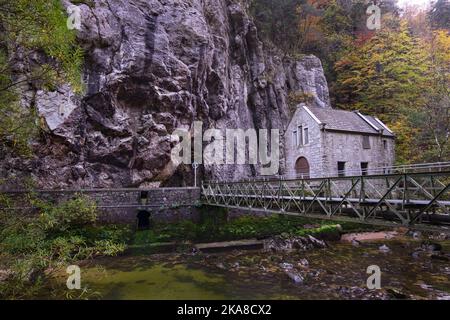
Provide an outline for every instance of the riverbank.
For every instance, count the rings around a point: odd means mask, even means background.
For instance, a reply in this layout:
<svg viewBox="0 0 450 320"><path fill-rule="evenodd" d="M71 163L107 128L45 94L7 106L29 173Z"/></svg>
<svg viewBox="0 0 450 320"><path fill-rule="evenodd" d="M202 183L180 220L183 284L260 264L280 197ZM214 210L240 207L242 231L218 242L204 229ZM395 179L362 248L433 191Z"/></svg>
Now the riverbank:
<svg viewBox="0 0 450 320"><path fill-rule="evenodd" d="M22 264L35 257L45 257L41 269L35 269L36 264L25 265L22 273L7 273L12 269L2 268L0 287L15 291L2 291L3 298L31 299L35 298L54 299L124 299L133 298L152 299L167 298L171 299L252 298L244 287L235 292L234 287L255 282L255 289L260 290L259 298L278 299L305 299L344 298L391 299L393 292L402 292L401 287L393 291L373 292L364 287L366 263L389 258L388 269L406 259L403 246L421 246L414 238L421 237L421 241L429 238L428 234L408 233L406 229L390 230L383 232L381 228L355 223L340 223L323 220L313 220L302 217L277 215L267 216L242 216L231 219L222 210L204 212L200 221L195 223L190 221L152 224L148 230L132 231L127 226L104 225L93 223L84 215L80 221L79 209L91 214L91 218L95 220L92 207L81 202L75 202L68 206L51 210L41 227L45 232L36 246L31 242L19 252L16 239L22 239L30 234L10 233L13 237L2 245L10 245L9 256L2 254L3 262L10 261L12 256L22 257ZM443 298L447 290L443 277L448 277L448 269L428 269L427 263L448 265L448 255L435 254L432 258L425 250L414 255L420 258L408 263L421 265L429 275L425 284L431 283L444 291L432 294L428 298ZM67 290L65 268L71 264L80 265L82 272L82 290ZM332 270L333 258L340 268L356 268L360 280L356 285L356 274L342 274L342 270ZM387 250L378 250L381 245L375 244L375 240L392 243ZM407 298L417 298L414 290L408 288ZM328 286L341 288L334 292L321 287ZM355 279L345 284L341 281L350 276ZM25 230L37 231L36 225ZM234 286L222 292L231 282ZM47 251L32 250L33 246ZM340 241L342 234L347 243ZM422 291L418 297L425 297Z"/></svg>
<svg viewBox="0 0 450 320"><path fill-rule="evenodd" d="M98 210L95 201L81 195L57 205L31 197L29 201L34 207L33 211L16 212L12 214L8 211L0 211L0 299L26 299L33 298L41 289L54 270L64 266L75 264L82 260L92 259L99 256L115 256L125 251L131 235L131 230L128 226L120 225L107 225L100 223Z"/></svg>
<svg viewBox="0 0 450 320"><path fill-rule="evenodd" d="M137 231L134 235L130 249L135 251L148 249L147 253L157 253L159 248L163 250L187 250L197 243L222 242L249 239L261 240L280 235L285 237L310 235L323 240L334 241L339 240L342 234L352 232L374 231L383 230L378 227L355 223L338 223L334 221L320 220L315 220L298 216L273 215L269 216L242 216L232 219L227 219L226 213L220 211L204 213L201 222L184 221L176 223L161 223L153 225L150 229Z"/></svg>

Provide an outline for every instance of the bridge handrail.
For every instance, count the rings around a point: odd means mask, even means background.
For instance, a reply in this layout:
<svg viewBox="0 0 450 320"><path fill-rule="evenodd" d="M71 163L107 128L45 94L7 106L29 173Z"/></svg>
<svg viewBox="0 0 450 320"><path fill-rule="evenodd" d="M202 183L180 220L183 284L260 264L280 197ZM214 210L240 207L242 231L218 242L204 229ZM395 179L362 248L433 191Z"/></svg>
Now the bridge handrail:
<svg viewBox="0 0 450 320"><path fill-rule="evenodd" d="M415 164L403 165L384 167L380 167L368 168L367 171L368 175L395 173L429 172L436 171L442 171L450 168L450 162L437 162L435 163L427 163ZM351 169L349 170L345 170L343 174L353 176L357 175L361 175L362 171L361 169ZM282 176L297 177L302 177L302 175L297 174L291 170L287 173ZM328 177L326 174L321 177Z"/></svg>
<svg viewBox="0 0 450 320"><path fill-rule="evenodd" d="M217 181L211 180L202 182L203 185L212 184L232 184L257 183L277 182L282 181L288 182L299 181L303 180L306 181L321 181L329 179L336 180L348 180L357 179L361 178L366 179L388 178L404 176L414 176L441 175L446 175L450 176L450 167L449 170L444 171L426 172L397 173L370 175L339 176L320 177L310 178L287 178L284 176L273 176L249 178L237 181Z"/></svg>
<svg viewBox="0 0 450 320"><path fill-rule="evenodd" d="M36 192L37 193L98 193L109 192L113 193L120 192L133 192L158 191L170 191L183 189L188 190L197 190L201 187L165 187L163 188L102 188L70 189L30 189L2 190L0 187L0 194L19 194Z"/></svg>
<svg viewBox="0 0 450 320"><path fill-rule="evenodd" d="M419 173L424 172L430 173L437 172L443 172L450 171L450 162L435 162L433 163L426 163L402 165L383 167L368 168L366 176L377 176L391 174ZM288 173L281 175L259 176L246 178L252 181L265 180L290 180L305 179L310 180L311 178L305 178L304 175L293 173L292 171L288 171ZM345 170L344 176L328 175L324 174L320 176L312 178L312 179L351 177L358 177L363 175L361 169L354 169L352 170ZM238 181L227 181L230 182L240 182Z"/></svg>

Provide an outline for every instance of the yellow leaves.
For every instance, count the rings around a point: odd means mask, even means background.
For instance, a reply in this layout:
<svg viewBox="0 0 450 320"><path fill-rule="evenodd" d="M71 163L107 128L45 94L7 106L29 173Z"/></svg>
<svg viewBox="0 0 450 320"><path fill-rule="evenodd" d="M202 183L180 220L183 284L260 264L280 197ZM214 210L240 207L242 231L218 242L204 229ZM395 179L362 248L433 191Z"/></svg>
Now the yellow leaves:
<svg viewBox="0 0 450 320"><path fill-rule="evenodd" d="M417 145L414 141L418 133L418 129L411 126L408 120L402 115L399 119L391 123L386 123L396 134L396 152L397 162L402 163L412 163L416 161L420 156L418 153Z"/></svg>
<svg viewBox="0 0 450 320"><path fill-rule="evenodd" d="M353 61L349 59L344 58L340 60L335 63L335 69L339 69L344 68L353 64Z"/></svg>
<svg viewBox="0 0 450 320"><path fill-rule="evenodd" d="M420 158L423 145L420 139L421 131L427 126L423 119L425 100L424 94L433 90L430 80L433 76L430 72L431 68L430 61L433 60L441 68L449 65L450 45L449 36L444 32L436 32L431 43L434 49L432 57L427 57L427 46L410 35L405 23L402 23L394 29L385 28L360 46L355 46L353 51L349 52L336 62L335 67L337 78L334 90L335 94L341 97L339 107L351 110L357 109L382 118L393 130L397 134L396 149L399 162L414 162Z"/></svg>
<svg viewBox="0 0 450 320"><path fill-rule="evenodd" d="M434 32L431 41L432 42L428 44L431 52L436 62L441 64L447 68L450 68L450 35L446 31L442 30L438 30Z"/></svg>

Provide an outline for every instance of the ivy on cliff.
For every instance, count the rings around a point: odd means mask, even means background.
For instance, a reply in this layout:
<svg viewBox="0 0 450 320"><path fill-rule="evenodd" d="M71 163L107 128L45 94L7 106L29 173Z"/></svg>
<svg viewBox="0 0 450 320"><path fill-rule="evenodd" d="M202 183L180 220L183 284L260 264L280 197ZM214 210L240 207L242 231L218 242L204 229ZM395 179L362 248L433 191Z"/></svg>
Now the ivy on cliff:
<svg viewBox="0 0 450 320"><path fill-rule="evenodd" d="M81 68L83 60L82 50L76 45L76 32L67 28L67 16L59 0L0 0L0 143L0 147L8 146L12 150L23 154L29 153L29 140L37 131L40 124L36 116L33 103L33 97L31 97L31 108L24 108L19 101L19 96L22 88L26 85L30 85L35 89L45 89L52 90L61 82L69 82L75 92L82 92Z"/></svg>

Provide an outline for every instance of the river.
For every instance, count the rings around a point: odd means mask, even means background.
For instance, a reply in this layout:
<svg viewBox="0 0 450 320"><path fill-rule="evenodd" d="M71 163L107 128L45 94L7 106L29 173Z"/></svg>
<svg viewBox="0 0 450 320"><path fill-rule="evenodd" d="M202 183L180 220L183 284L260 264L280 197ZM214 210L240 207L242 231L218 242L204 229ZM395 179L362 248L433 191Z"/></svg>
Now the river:
<svg viewBox="0 0 450 320"><path fill-rule="evenodd" d="M55 277L43 293L44 298L135 299L450 299L450 264L448 260L450 249L450 241L441 242L443 249L440 255L432 257L428 252L417 250L421 243L413 240L390 240L386 241L364 243L357 247L349 243L333 242L328 248L297 252L267 252L260 250L236 250L218 253L129 254L117 257L96 259L81 265L82 286L83 290L67 290L65 286L65 276ZM381 290L369 290L365 284L370 275L366 273L367 266L376 265L381 269ZM287 274L289 270L293 270L302 277L301 283L295 283ZM384 244L390 249L386 253L378 248Z"/></svg>

